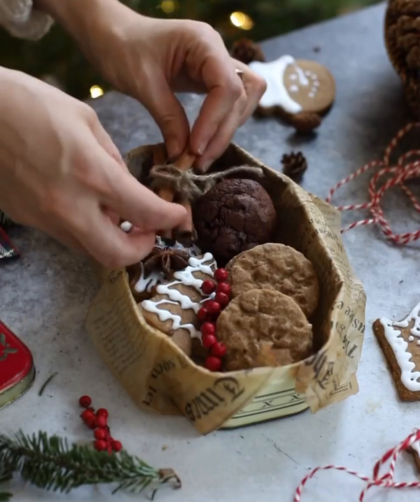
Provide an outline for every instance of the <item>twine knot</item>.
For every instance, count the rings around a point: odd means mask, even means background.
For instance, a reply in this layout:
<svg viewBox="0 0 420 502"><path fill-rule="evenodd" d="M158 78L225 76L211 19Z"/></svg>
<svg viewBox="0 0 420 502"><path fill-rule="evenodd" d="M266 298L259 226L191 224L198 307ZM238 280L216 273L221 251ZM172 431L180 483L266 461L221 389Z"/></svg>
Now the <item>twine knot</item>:
<svg viewBox="0 0 420 502"><path fill-rule="evenodd" d="M244 165L227 169L223 171L207 174L196 174L192 169L184 171L171 164L166 165L157 165L152 168L149 175L153 179L151 186L152 190L157 191L162 188L169 188L183 199L192 201L203 195L217 184L218 181L232 175L241 174L251 174L259 178L263 177L263 171L261 168Z"/></svg>

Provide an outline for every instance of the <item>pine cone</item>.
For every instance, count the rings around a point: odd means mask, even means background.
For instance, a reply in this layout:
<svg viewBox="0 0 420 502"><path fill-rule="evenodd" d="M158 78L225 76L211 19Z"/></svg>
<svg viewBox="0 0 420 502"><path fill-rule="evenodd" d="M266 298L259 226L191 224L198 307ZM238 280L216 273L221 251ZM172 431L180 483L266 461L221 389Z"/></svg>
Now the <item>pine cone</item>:
<svg viewBox="0 0 420 502"><path fill-rule="evenodd" d="M234 43L231 49L231 56L236 59L246 64L256 61L265 62L265 57L259 45L255 44L252 40L246 39L242 39L235 42Z"/></svg>
<svg viewBox="0 0 420 502"><path fill-rule="evenodd" d="M299 182L302 178L304 173L307 169L307 163L306 159L301 152L292 152L289 154L284 154L280 162L283 164L283 174L284 174L296 182Z"/></svg>
<svg viewBox="0 0 420 502"><path fill-rule="evenodd" d="M321 125L321 117L317 113L309 112L302 112L291 116L291 123L299 133L307 133L311 132L315 129Z"/></svg>

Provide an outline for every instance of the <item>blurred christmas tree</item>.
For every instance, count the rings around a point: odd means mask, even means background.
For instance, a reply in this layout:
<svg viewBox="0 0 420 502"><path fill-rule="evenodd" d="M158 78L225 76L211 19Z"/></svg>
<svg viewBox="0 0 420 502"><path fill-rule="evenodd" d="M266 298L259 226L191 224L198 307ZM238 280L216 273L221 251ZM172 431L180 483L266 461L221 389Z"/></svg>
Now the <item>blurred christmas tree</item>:
<svg viewBox="0 0 420 502"><path fill-rule="evenodd" d="M228 46L237 38L247 37L258 41L271 37L326 19L336 16L344 12L372 4L379 0L211 0L124 0L126 4L144 15L165 18L185 18L205 21L219 31ZM90 94L94 97L102 94L102 89L107 90L108 86L86 61L71 39L58 26L54 26L50 33L40 42L34 43L13 39L4 32L0 32L0 65L20 70L43 79L60 87L71 95L81 99L87 98Z"/></svg>

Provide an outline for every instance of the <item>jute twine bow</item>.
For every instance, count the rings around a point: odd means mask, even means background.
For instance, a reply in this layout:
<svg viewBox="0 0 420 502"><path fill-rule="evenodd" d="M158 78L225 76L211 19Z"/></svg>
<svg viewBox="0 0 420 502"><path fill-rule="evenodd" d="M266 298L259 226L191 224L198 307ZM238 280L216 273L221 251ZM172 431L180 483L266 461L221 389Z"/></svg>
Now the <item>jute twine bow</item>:
<svg viewBox="0 0 420 502"><path fill-rule="evenodd" d="M177 194L189 200L194 200L202 195L212 188L218 181L231 175L240 174L252 174L258 177L263 177L263 171L261 168L243 165L245 166L232 167L223 171L207 174L197 174L190 170L184 171L173 165L156 165L151 170L149 175L153 180L151 187L155 192L164 187L169 187Z"/></svg>
<svg viewBox="0 0 420 502"><path fill-rule="evenodd" d="M410 189L406 186L404 182L411 179L420 177L420 150L411 150L399 157L396 165L390 165L390 159L391 155L403 137L410 131L416 128L420 128L420 123L410 123L399 131L387 147L383 159L372 161L359 169L348 177L342 180L333 187L330 191L326 201L330 202L335 192L342 186L350 182L362 174L374 168L382 168L371 178L368 190L369 202L344 206L335 207L340 211L347 211L365 209L369 209L373 217L354 222L341 230L342 234L343 233L356 227L364 225L378 224L386 238L392 242L401 245L405 245L420 238L420 229L413 232L399 234L395 234L392 230L381 208L380 203L386 191L395 186L399 186L408 197L412 203L416 211L420 214L420 204ZM383 182L382 186L377 186L378 182L387 175L391 175ZM417 156L417 160L407 161Z"/></svg>
<svg viewBox="0 0 420 502"><path fill-rule="evenodd" d="M409 436L395 448L391 449L375 464L372 477L366 476L342 466L329 465L316 468L307 475L302 481L295 493L294 502L301 502L303 489L308 481L313 478L318 471L325 470L334 470L343 471L364 481L366 485L359 496L358 501L363 502L366 494L369 489L374 486L379 487L396 489L409 488L420 488L420 481L406 482L395 482L394 477L395 469L397 460L401 452L407 450L416 442L420 440L420 431L417 430ZM381 468L389 462L388 470L385 474L380 475Z"/></svg>

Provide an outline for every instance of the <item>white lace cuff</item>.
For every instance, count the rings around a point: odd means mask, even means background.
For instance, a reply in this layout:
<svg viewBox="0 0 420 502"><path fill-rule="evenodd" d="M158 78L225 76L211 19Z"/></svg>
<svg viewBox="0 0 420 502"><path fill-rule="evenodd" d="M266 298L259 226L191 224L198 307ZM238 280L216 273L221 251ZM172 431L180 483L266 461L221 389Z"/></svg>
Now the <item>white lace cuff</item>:
<svg viewBox="0 0 420 502"><path fill-rule="evenodd" d="M53 22L52 18L46 14L33 8L33 0L0 0L0 26L4 27L10 34L16 37L31 40L37 40L41 38L47 33Z"/></svg>

